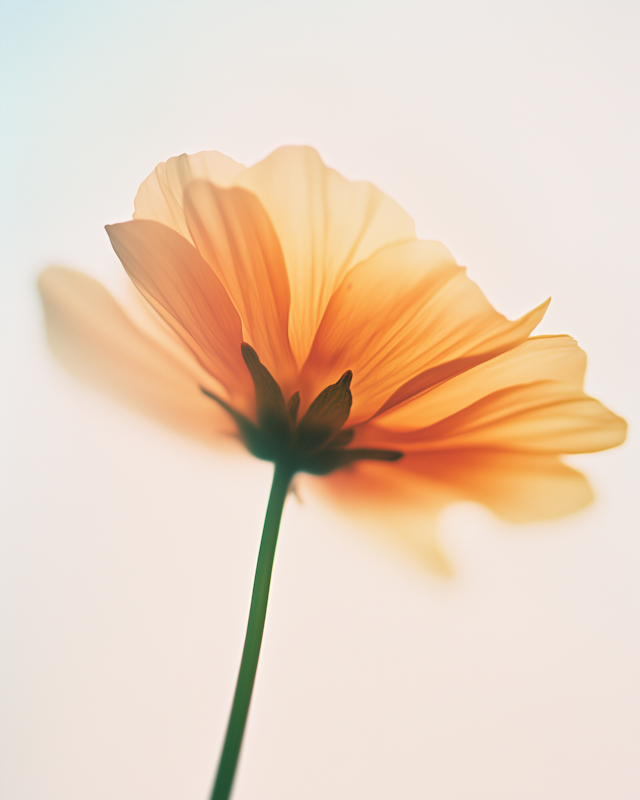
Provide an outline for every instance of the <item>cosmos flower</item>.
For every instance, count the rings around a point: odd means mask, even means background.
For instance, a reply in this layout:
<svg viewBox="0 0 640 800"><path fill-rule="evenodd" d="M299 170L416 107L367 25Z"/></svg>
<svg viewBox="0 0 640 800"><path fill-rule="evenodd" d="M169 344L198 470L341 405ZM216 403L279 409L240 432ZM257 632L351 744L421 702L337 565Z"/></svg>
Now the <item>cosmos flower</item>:
<svg viewBox="0 0 640 800"><path fill-rule="evenodd" d="M521 521L558 516L585 505L592 496L584 476L562 463L560 455L601 450L623 442L626 423L582 391L586 357L570 336L530 336L546 310L547 302L512 323L496 311L441 243L417 240L412 219L392 200L369 183L348 181L326 166L310 147L283 147L249 169L215 151L179 156L159 165L138 190L133 220L106 227L115 250L152 313L132 319L98 283L79 273L61 268L48 269L40 279L52 349L69 368L156 418L202 440L212 443L220 432L238 436L257 456L275 459L288 448L300 471L326 476L311 483L343 505L393 522L393 536L430 558L435 553L423 526L421 539L397 520L432 519L451 500L481 501L507 520ZM332 384L333 407L322 410L315 399Z"/></svg>
<svg viewBox="0 0 640 800"><path fill-rule="evenodd" d="M495 310L442 244L416 239L413 222L396 203L368 183L347 181L325 165L311 148L284 147L249 169L216 152L173 158L157 167L139 188L132 221L106 226L112 245L147 307L146 323L135 322L97 282L75 271L51 267L40 278L50 344L61 360L75 372L185 432L207 441L220 431L235 437L254 455L276 464L259 555L244 650L229 722L211 799L227 800L231 792L256 673L280 520L290 482L297 472L312 475L337 499L393 521L393 533L438 563L428 539L406 534L398 509L409 509L413 519L431 520L445 504L459 498L480 501L510 520L551 517L576 509L591 499L585 477L561 462L560 455L602 450L622 443L626 423L582 391L586 357L569 336L530 336L546 312L547 301L512 323Z"/></svg>

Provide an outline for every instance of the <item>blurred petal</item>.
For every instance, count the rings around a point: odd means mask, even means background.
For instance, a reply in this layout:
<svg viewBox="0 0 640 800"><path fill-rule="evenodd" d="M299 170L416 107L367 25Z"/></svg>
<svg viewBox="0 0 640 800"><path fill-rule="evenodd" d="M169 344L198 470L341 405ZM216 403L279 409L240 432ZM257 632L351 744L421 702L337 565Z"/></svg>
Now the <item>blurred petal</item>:
<svg viewBox="0 0 640 800"><path fill-rule="evenodd" d="M199 252L212 268L227 291L241 317L244 333L244 340L253 346L267 368L276 379L287 396L293 391L292 384L296 369L289 343L288 330L290 299L289 282L281 247L271 222L260 202L252 193L240 188L221 189L206 181L194 181L184 191L184 212L192 239Z"/></svg>
<svg viewBox="0 0 640 800"><path fill-rule="evenodd" d="M512 323L494 309L474 282L469 279L444 246L436 242L413 241L394 245L380 250L349 273L331 297L303 371L302 385L310 384L311 392L331 381L348 368L354 372L352 422L356 423L405 400L448 378L516 346L526 339L543 316L547 303Z"/></svg>
<svg viewBox="0 0 640 800"><path fill-rule="evenodd" d="M44 306L48 340L52 351L65 367L84 381L104 391L138 411L191 437L207 442L219 439L219 431L233 431L226 414L202 394L198 386L197 365L190 371L134 325L103 286L93 279L77 271L53 266L42 273L38 283Z"/></svg>
<svg viewBox="0 0 640 800"><path fill-rule="evenodd" d="M257 164L238 174L233 182L257 194L273 223L285 256L291 290L290 342L298 363L303 364L332 292L351 267L368 257L378 249L394 242L415 239L414 222L396 203L370 183L349 181L324 165L316 151L307 147L282 147Z"/></svg>
<svg viewBox="0 0 640 800"><path fill-rule="evenodd" d="M303 493L306 487L313 493L352 517L353 522L365 529L369 537L376 536L385 544L394 547L427 569L444 577L451 577L454 572L452 565L441 545L438 534L438 518L445 505L457 498L442 493L429 493L425 482L407 480L405 473L395 470L396 464L390 469L373 462L360 462L354 466L334 472L320 478L310 475L299 475L295 482L302 484Z"/></svg>
<svg viewBox="0 0 640 800"><path fill-rule="evenodd" d="M192 244L169 228L159 223L145 220L135 220L106 227L115 251L135 285L190 349L204 368L226 388L234 402L252 396L252 383L241 356L242 330L240 318L220 281Z"/></svg>
<svg viewBox="0 0 640 800"><path fill-rule="evenodd" d="M554 518L577 511L592 500L592 491L584 475L562 463L557 456L485 450L456 451L410 454L394 465L371 462L362 462L319 479L312 476L304 476L304 482L311 490L349 514L372 534L377 534L405 552L415 561L444 576L452 575L453 569L438 539L438 518L444 508L454 502L476 502L487 506L499 517L509 522L522 523Z"/></svg>
<svg viewBox="0 0 640 800"><path fill-rule="evenodd" d="M223 187L231 185L238 174L247 168L216 150L189 155L183 154L158 165L140 186L134 202L135 210L132 218L153 220L168 226L189 240L190 236L184 213L183 195L185 187L194 180L206 180Z"/></svg>
<svg viewBox="0 0 640 800"><path fill-rule="evenodd" d="M591 501L592 492L584 475L562 463L558 457L553 455L470 449L462 451L410 454L397 464L405 474L425 481L429 491L437 491L457 494L457 499L476 502L486 505L503 519L513 522L525 522L553 518L576 511Z"/></svg>
<svg viewBox="0 0 640 800"><path fill-rule="evenodd" d="M382 430L372 423L359 429L354 440L354 446L394 448L406 452L437 450L466 449L480 447L560 454L601 451L621 444L626 437L626 423L595 400L574 386L554 381L539 381L511 387L494 392L460 411L430 426L418 430L397 432L387 428Z"/></svg>
<svg viewBox="0 0 640 800"><path fill-rule="evenodd" d="M584 475L562 463L558 456L493 450L470 449L464 450L409 454L393 465L370 462L359 463L350 469L339 471L313 484L319 489L324 488L345 509L351 508L359 514L369 512L393 531L400 529L398 513L403 509L412 515L425 514L427 519L435 520L442 509L453 502L468 501L484 504L502 518L512 522L526 522L552 518L573 512L591 502L592 492Z"/></svg>
<svg viewBox="0 0 640 800"><path fill-rule="evenodd" d="M495 391L520 384L543 380L555 380L582 388L587 356L574 339L568 336L541 336L530 338L518 346L462 373L399 406L393 408L375 419L377 424L395 430L413 430L425 427L452 415Z"/></svg>

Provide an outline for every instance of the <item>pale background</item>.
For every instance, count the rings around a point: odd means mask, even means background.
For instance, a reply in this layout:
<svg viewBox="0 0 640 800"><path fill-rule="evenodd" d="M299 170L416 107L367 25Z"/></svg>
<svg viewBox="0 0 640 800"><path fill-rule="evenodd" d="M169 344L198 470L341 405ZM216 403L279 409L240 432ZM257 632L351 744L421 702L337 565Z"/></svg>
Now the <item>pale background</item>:
<svg viewBox="0 0 640 800"><path fill-rule="evenodd" d="M640 3L634 2L290 2L2 1L2 418L4 437L1 567L0 797L13 800L205 800L218 754L237 672L270 470L265 463L208 450L136 416L69 377L47 353L34 280L46 264L65 263L111 283L120 268L102 225L130 218L136 187L158 162L178 153L215 148L249 165L284 143L308 143L346 177L370 179L413 214L421 236L443 240L502 312L515 318L552 294L553 302L540 331L573 333L590 354L587 389L632 422L628 443L620 450L570 460L588 472L598 495L594 506L567 519L517 528L500 523L477 506L452 508L443 519L443 541L458 571L450 582L432 577L311 496L300 506L293 499L285 511L263 653L234 800L634 800L640 796L640 552L638 514L638 279Z"/></svg>

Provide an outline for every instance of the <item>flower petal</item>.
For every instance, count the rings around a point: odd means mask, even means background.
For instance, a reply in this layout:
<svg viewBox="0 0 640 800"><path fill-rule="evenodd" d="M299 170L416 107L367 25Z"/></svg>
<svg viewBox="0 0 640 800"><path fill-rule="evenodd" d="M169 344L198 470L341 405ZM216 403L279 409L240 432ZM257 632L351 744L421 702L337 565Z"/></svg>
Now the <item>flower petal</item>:
<svg viewBox="0 0 640 800"><path fill-rule="evenodd" d="M407 455L398 465L405 474L426 483L425 490L447 492L454 492L459 500L473 501L487 506L500 517L512 522L525 522L553 518L573 512L588 504L592 498L592 492L584 475L562 463L555 455L469 449L465 450Z"/></svg>
<svg viewBox="0 0 640 800"><path fill-rule="evenodd" d="M184 194L184 214L192 239L199 252L212 268L227 291L241 317L245 340L255 348L264 364L278 382L287 396L293 391L293 381L296 370L288 335L290 296L288 276L281 247L271 221L256 196L242 188L221 189L206 181L194 181L186 187Z"/></svg>
<svg viewBox="0 0 640 800"><path fill-rule="evenodd" d="M432 518L452 502L471 501L486 505L502 518L514 522L525 522L556 517L575 511L592 501L592 492L584 475L563 463L559 457L551 455L475 449L410 454L394 465L363 461L350 469L337 472L323 478L324 485L342 505L355 505L360 513L367 507L378 517L388 516L390 528L399 527L395 524L399 508L409 509L414 516L423 507Z"/></svg>
<svg viewBox="0 0 640 800"><path fill-rule="evenodd" d="M325 309L336 286L353 266L388 244L415 238L414 222L396 203L370 183L349 181L324 165L316 151L308 147L282 147L257 164L238 174L233 182L255 193L263 204L273 223L285 256L291 290L290 342L299 365L304 362Z"/></svg>
<svg viewBox="0 0 640 800"><path fill-rule="evenodd" d="M380 250L349 273L332 296L317 333L301 378L302 388L310 384L311 394L319 385L325 385L347 369L354 372L352 422L356 423L396 405L438 383L518 345L527 338L544 314L546 303L514 322L509 321L492 307L475 283L468 279L446 248L438 242L413 241L394 245Z"/></svg>
<svg viewBox="0 0 640 800"><path fill-rule="evenodd" d="M431 425L459 411L493 392L512 386L543 380L556 380L582 388L587 356L572 337L562 335L532 337L513 349L484 362L442 383L401 405L394 407L376 418L376 424L395 430L413 430Z"/></svg>
<svg viewBox="0 0 640 800"><path fill-rule="evenodd" d="M304 474L296 477L296 483L337 507L340 511L350 515L354 523L363 527L368 537L376 536L386 544L395 547L431 571L446 577L452 576L454 570L439 541L437 520L444 507L457 498L450 492L443 492L439 486L433 492L426 481L418 480L399 469L399 463L359 462L321 477Z"/></svg>
<svg viewBox="0 0 640 800"><path fill-rule="evenodd" d="M538 381L498 390L452 415L428 427L411 431L376 430L375 424L368 425L357 431L354 444L358 446L392 447L406 452L478 448L486 448L560 454L591 452L607 449L622 444L626 435L626 423L596 400L572 385L553 381Z"/></svg>
<svg viewBox="0 0 640 800"><path fill-rule="evenodd" d="M190 236L183 210L183 196L185 187L194 180L206 180L223 187L231 185L238 174L246 168L232 159L216 151L206 151L191 155L183 154L158 165L140 186L134 202L135 211L132 218L153 220L168 226L189 240Z"/></svg>
<svg viewBox="0 0 640 800"><path fill-rule="evenodd" d="M192 371L137 328L105 288L92 278L73 270L60 267L51 267L41 274L38 283L44 306L48 340L52 351L65 367L78 377L150 417L196 439L207 442L219 439L219 431L232 431L228 416L200 392L198 385L200 376L194 360Z"/></svg>
<svg viewBox="0 0 640 800"><path fill-rule="evenodd" d="M242 329L240 318L223 286L210 267L200 256L195 247L171 229L159 223L145 220L134 220L106 227L113 247L135 285L195 355L202 366L227 389L234 403L253 397L251 380L241 355Z"/></svg>
<svg viewBox="0 0 640 800"><path fill-rule="evenodd" d="M510 522L521 523L553 518L577 511L592 501L592 492L584 475L562 463L558 457L549 455L473 449L466 450L410 454L397 463L362 462L324 477L302 476L306 485L366 526L369 533L376 533L403 550L414 560L444 575L451 574L453 570L438 541L437 520L443 509L454 502L470 501L485 505L501 518Z"/></svg>

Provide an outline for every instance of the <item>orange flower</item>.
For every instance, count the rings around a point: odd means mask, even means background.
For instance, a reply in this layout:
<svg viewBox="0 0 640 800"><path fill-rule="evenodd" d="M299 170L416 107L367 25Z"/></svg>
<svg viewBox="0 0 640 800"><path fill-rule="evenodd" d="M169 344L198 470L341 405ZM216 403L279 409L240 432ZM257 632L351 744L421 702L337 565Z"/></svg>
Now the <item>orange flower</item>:
<svg viewBox="0 0 640 800"><path fill-rule="evenodd" d="M218 431L235 432L257 456L276 461L289 459L292 470L322 475L326 491L350 503L361 501L369 508L421 505L431 515L456 498L482 502L509 520L551 517L577 509L591 499L585 477L561 462L560 455L606 449L624 441L626 423L582 391L586 357L569 336L531 336L548 302L512 323L494 309L441 243L417 240L412 219L393 201L369 183L348 181L324 165L314 149L285 146L249 169L216 152L179 156L159 165L139 188L133 220L106 227L114 248L135 286L154 310L144 328L134 322L99 284L78 272L49 268L40 279L52 349L70 368L163 421L201 439L211 440Z"/></svg>
<svg viewBox="0 0 640 800"><path fill-rule="evenodd" d="M555 516L583 505L591 496L584 476L561 463L560 454L600 450L622 443L626 424L581 390L586 358L573 339L565 336L529 337L545 312L547 302L513 323L496 312L442 244L416 240L412 221L394 202L368 183L350 183L326 167L312 149L287 147L248 169L216 152L174 158L158 166L137 192L134 220L106 227L113 247L151 311L154 333L137 326L98 283L76 272L53 267L40 278L52 348L69 367L182 430L208 440L217 428L232 432L255 456L275 462L274 478L263 531L241 665L211 800L227 800L231 794L257 669L281 514L292 475L300 472L318 476L332 493L379 515L380 508L394 508L395 535L402 536L395 509L421 506L428 519L454 498L481 501L509 519ZM411 539L407 541L442 567L429 538Z"/></svg>

